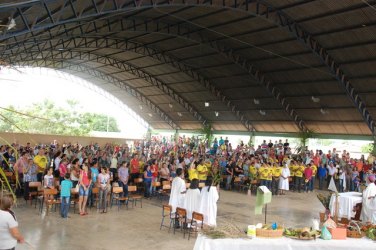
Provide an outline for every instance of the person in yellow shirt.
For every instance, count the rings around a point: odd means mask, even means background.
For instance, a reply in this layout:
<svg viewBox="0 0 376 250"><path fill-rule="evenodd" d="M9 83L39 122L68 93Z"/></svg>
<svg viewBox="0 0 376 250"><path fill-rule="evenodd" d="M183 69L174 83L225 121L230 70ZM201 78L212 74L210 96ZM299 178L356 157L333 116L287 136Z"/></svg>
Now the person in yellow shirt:
<svg viewBox="0 0 376 250"><path fill-rule="evenodd" d="M270 166L265 163L263 163L261 167L259 169L259 175L260 183L262 186L266 186L270 189L272 177L272 172Z"/></svg>
<svg viewBox="0 0 376 250"><path fill-rule="evenodd" d="M41 148L41 146L38 150L38 154L35 156L33 160L36 165L38 169L38 171L37 178L38 182L42 182L42 178L45 170L47 166L48 160L46 156L45 157L45 152L44 148Z"/></svg>
<svg viewBox="0 0 376 250"><path fill-rule="evenodd" d="M200 158L199 163L197 167L198 177L200 183L204 183L205 182L207 178L208 172L207 166L204 164L202 158L201 160Z"/></svg>
<svg viewBox="0 0 376 250"><path fill-rule="evenodd" d="M295 161L291 161L291 164L289 166L290 174L291 179L292 177L292 190L295 191L295 177L296 163Z"/></svg>
<svg viewBox="0 0 376 250"><path fill-rule="evenodd" d="M305 167L302 162L298 162L298 164L296 168L295 175L295 188L299 193L301 192L301 188L304 183L303 182L303 176L305 168Z"/></svg>
<svg viewBox="0 0 376 250"><path fill-rule="evenodd" d="M193 161L188 170L188 177L191 182L194 179L198 179L198 172L196 168L196 163L194 162Z"/></svg>
<svg viewBox="0 0 376 250"><path fill-rule="evenodd" d="M273 164L272 173L272 191L273 195L278 195L278 192L279 178L282 172L282 166L281 168L277 163Z"/></svg>
<svg viewBox="0 0 376 250"><path fill-rule="evenodd" d="M311 184L314 189L314 182L316 177L317 171L317 166L315 165L313 160L311 160L312 176L311 180L312 184Z"/></svg>
<svg viewBox="0 0 376 250"><path fill-rule="evenodd" d="M258 171L255 165L253 164L249 166L249 176L252 182L252 180L257 180L258 176Z"/></svg>

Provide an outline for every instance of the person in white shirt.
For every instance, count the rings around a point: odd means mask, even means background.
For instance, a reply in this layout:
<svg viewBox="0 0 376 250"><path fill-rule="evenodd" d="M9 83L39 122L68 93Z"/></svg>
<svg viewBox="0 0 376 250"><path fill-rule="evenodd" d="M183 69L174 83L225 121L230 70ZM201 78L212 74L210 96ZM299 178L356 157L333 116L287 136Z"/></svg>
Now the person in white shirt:
<svg viewBox="0 0 376 250"><path fill-rule="evenodd" d="M212 177L208 176L205 182L205 187L202 188L201 194L201 198L199 212L203 214L204 216L204 224L214 227L216 226L217 208L217 202L219 198L218 192L216 186L212 186Z"/></svg>
<svg viewBox="0 0 376 250"><path fill-rule="evenodd" d="M108 192L110 189L110 177L108 173L107 174L107 169L106 167L102 167L101 169L101 173L98 175L97 180L99 189L99 193L98 210L101 210L101 213L106 213L107 211L107 196Z"/></svg>
<svg viewBox="0 0 376 250"><path fill-rule="evenodd" d="M184 201L184 205L183 208L185 208L187 212L187 219L192 219L192 213L194 212L198 212L199 210L201 197L200 195L199 184L199 180L195 178L196 179L192 179L190 186L186 193Z"/></svg>
<svg viewBox="0 0 376 250"><path fill-rule="evenodd" d="M186 191L186 187L185 182L183 179L184 173L182 168L178 168L176 171L177 176L174 178L172 183L170 196L169 203L172 207L172 212L176 212L176 207L183 207L184 203L184 199Z"/></svg>
<svg viewBox="0 0 376 250"><path fill-rule="evenodd" d="M17 242L24 243L24 239L20 232L18 228L18 223L14 213L11 209L14 202L12 195L4 193L0 194L0 249L15 249Z"/></svg>

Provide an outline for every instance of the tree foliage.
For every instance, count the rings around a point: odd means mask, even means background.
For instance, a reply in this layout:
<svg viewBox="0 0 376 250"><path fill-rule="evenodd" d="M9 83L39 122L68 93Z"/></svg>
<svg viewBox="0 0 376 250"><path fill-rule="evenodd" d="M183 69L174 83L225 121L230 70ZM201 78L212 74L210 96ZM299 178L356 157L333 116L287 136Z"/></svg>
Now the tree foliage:
<svg viewBox="0 0 376 250"><path fill-rule="evenodd" d="M7 132L23 132L49 134L70 135L80 136L83 135L87 135L92 131L107 131L107 122L108 124L108 132L120 132L115 118L102 114L85 112L81 112L82 108L79 106L79 102L75 100L67 100L67 108L60 107L56 106L54 102L47 99L41 102L33 104L21 110L15 108L14 106L10 106L5 109L0 110L0 131Z"/></svg>

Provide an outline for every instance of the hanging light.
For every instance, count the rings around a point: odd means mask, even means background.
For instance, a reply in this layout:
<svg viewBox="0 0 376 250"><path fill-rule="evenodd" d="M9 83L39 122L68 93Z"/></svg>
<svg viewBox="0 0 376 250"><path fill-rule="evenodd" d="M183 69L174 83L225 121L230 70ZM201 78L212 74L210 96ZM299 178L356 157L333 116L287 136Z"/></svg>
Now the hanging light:
<svg viewBox="0 0 376 250"><path fill-rule="evenodd" d="M182 113L181 112L177 112L177 115L180 117L182 117Z"/></svg>
<svg viewBox="0 0 376 250"><path fill-rule="evenodd" d="M170 103L168 104L170 108L173 108L173 105Z"/></svg>
<svg viewBox="0 0 376 250"><path fill-rule="evenodd" d="M153 114L152 113L148 113L149 116L152 117L153 117Z"/></svg>
<svg viewBox="0 0 376 250"><path fill-rule="evenodd" d="M205 102L205 107L209 107L210 103L209 105L209 102Z"/></svg>
<svg viewBox="0 0 376 250"><path fill-rule="evenodd" d="M266 115L266 111L262 110L259 110L259 113L264 116Z"/></svg>
<svg viewBox="0 0 376 250"><path fill-rule="evenodd" d="M216 111L214 112L216 117L220 116L219 115L219 112Z"/></svg>
<svg viewBox="0 0 376 250"><path fill-rule="evenodd" d="M255 105L259 105L260 104L260 100L255 98L254 97L253 101Z"/></svg>

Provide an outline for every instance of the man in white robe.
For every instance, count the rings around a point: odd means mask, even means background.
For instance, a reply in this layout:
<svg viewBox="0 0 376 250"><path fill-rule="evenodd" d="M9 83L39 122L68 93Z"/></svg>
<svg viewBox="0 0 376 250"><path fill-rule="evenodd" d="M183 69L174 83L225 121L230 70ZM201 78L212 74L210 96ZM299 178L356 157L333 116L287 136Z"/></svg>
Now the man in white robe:
<svg viewBox="0 0 376 250"><path fill-rule="evenodd" d="M287 162L283 167L281 175L279 179L279 186L280 194L283 195L285 194L285 190L288 191L289 189L289 182L290 172Z"/></svg>
<svg viewBox="0 0 376 250"><path fill-rule="evenodd" d="M216 186L211 186L212 184L212 179L209 175L205 183L205 187L202 188L201 195L200 207L199 212L203 214L204 216L204 224L214 227L216 226L217 206L217 202L219 198L218 192Z"/></svg>
<svg viewBox="0 0 376 250"><path fill-rule="evenodd" d="M179 168L176 171L177 176L174 179L172 183L171 192L170 196L169 203L172 207L172 212L176 212L176 208L179 207L183 208L184 203L184 199L186 191L186 187L185 182L183 179L183 169Z"/></svg>
<svg viewBox="0 0 376 250"><path fill-rule="evenodd" d="M361 216L362 222L371 222L372 224L376 224L376 186L374 182L375 182L375 176L371 175L367 178L368 187L363 191L362 207Z"/></svg>

